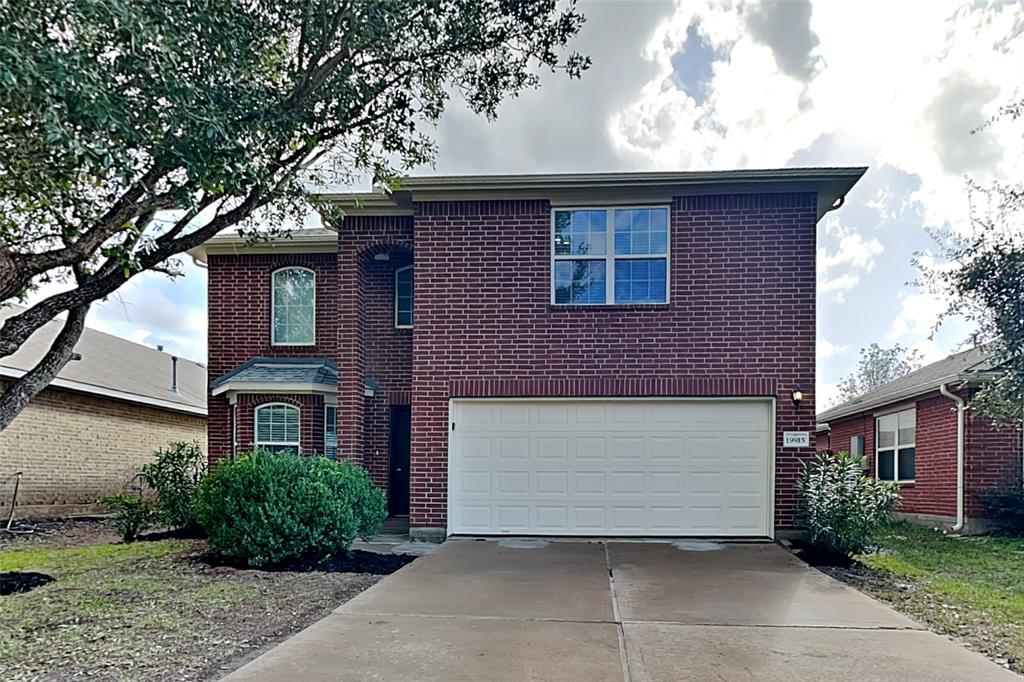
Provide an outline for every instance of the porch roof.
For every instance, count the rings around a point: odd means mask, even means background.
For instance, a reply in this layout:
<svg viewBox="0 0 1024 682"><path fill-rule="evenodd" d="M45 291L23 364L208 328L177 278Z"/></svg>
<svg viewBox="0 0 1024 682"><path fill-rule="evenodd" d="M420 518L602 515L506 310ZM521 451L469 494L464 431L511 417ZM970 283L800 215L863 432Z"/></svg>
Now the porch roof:
<svg viewBox="0 0 1024 682"><path fill-rule="evenodd" d="M211 395L215 396L230 392L259 393L335 393L337 388L337 366L333 360L321 358L274 358L258 357L249 360L214 380L210 384Z"/></svg>

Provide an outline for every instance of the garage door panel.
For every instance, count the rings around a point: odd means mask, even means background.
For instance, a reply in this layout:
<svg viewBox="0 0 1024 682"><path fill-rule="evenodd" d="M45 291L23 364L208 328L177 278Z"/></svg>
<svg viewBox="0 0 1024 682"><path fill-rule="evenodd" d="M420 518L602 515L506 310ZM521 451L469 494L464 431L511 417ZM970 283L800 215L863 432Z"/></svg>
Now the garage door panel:
<svg viewBox="0 0 1024 682"><path fill-rule="evenodd" d="M768 535L769 446L770 410L768 401L565 401L457 401L452 438L450 529L451 533L497 534L501 533L587 535Z"/></svg>

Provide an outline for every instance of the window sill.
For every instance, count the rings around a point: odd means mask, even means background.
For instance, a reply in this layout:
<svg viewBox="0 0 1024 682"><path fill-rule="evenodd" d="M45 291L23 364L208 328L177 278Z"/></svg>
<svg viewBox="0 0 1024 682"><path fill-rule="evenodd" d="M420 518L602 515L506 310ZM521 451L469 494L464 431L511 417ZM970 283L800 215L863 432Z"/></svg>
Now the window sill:
<svg viewBox="0 0 1024 682"><path fill-rule="evenodd" d="M671 309L671 302L664 303L636 304L548 304L548 310L553 311L572 311L576 310L599 311L657 311Z"/></svg>

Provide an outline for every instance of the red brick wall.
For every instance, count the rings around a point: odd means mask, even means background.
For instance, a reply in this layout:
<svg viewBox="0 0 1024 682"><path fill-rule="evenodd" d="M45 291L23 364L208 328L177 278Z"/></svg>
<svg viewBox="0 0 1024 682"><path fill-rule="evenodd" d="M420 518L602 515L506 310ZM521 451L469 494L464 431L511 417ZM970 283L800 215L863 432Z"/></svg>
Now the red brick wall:
<svg viewBox="0 0 1024 682"><path fill-rule="evenodd" d="M338 428L340 456L355 458L365 466L378 486L387 491L389 443L389 414L391 405L408 405L411 392L411 378L413 330L396 329L394 323L394 271L413 262L413 230L411 217L352 217L345 220L340 229L337 265L339 276L339 316L341 324L338 330L339 405ZM375 379L380 385L376 397L364 397L363 380L368 377ZM387 254L388 261L374 259L377 254Z"/></svg>
<svg viewBox="0 0 1024 682"><path fill-rule="evenodd" d="M965 469L965 509L968 517L983 516L984 509L977 496L988 490L1021 485L1022 451L1022 435L1019 429L1013 427L1000 429L995 428L985 416L968 410L965 425L966 464Z"/></svg>
<svg viewBox="0 0 1024 682"><path fill-rule="evenodd" d="M413 359L412 526L445 526L446 514L448 399L476 382L492 395L532 393L528 382L558 380L566 395L678 395L681 389L672 379L704 380L702 395L731 395L749 388L748 379L768 381L757 386L777 397L776 527L792 527L797 500L795 481L801 461L812 449L781 449L782 430L814 430L815 328L815 196L811 194L678 197L672 207L671 305L558 308L550 305L550 205L543 201L427 203L416 206L416 324ZM804 391L804 403L796 410L788 396L795 387Z"/></svg>
<svg viewBox="0 0 1024 682"><path fill-rule="evenodd" d="M337 352L339 291L336 274L336 256L328 254L210 255L208 266L208 371L211 381L253 357L307 357L334 358ZM278 268L293 265L308 267L316 271L316 346L275 346L271 344L271 273ZM230 455L231 447L230 407L226 398L208 396L208 448L211 462ZM245 448L251 441L251 436L246 439L239 435L239 446Z"/></svg>
<svg viewBox="0 0 1024 682"><path fill-rule="evenodd" d="M956 512L956 411L952 401L936 393L916 401L916 483L901 485L902 500L899 511L909 513L930 514L954 517ZM831 432L827 439L819 436L818 450L827 449L849 451L851 436L862 435L865 439L865 452L869 461L869 473L875 475L875 413L863 413L846 419L829 421ZM889 410L878 410L883 413Z"/></svg>

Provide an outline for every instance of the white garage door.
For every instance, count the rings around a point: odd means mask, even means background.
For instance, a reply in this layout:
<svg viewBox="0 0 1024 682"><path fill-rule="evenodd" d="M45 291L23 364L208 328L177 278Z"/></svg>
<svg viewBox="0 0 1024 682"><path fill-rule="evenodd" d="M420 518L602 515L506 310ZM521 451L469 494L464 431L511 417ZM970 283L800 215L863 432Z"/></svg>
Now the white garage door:
<svg viewBox="0 0 1024 682"><path fill-rule="evenodd" d="M771 452L772 405L769 400L458 400L452 402L449 472L449 532L453 534L507 534L653 536L770 536Z"/></svg>

